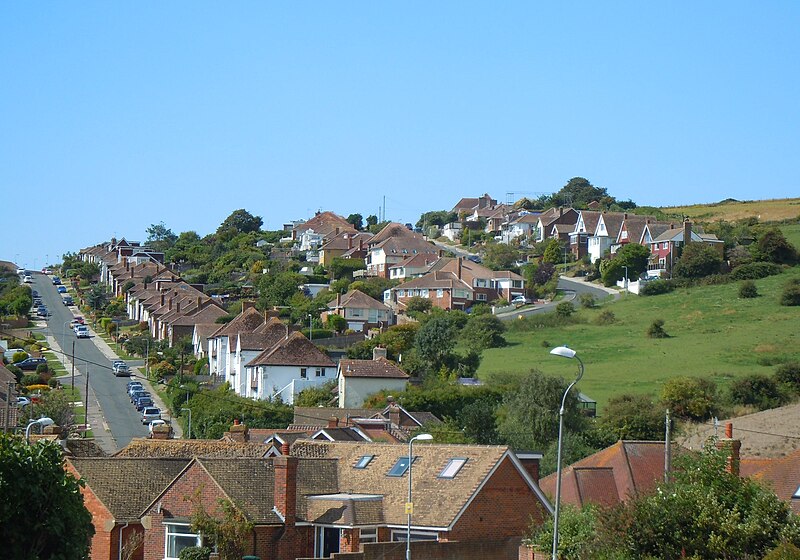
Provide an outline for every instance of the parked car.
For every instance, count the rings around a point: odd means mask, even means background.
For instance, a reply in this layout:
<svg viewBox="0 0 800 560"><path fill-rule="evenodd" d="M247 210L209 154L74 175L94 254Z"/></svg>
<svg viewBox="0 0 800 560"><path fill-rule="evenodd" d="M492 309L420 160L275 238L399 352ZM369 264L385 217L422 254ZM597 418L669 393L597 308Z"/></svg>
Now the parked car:
<svg viewBox="0 0 800 560"><path fill-rule="evenodd" d="M153 433L153 429L158 426L162 426L167 425L166 421L162 419L157 419L159 420L154 420L150 422L148 427L149 433L149 437L153 438L152 437Z"/></svg>
<svg viewBox="0 0 800 560"><path fill-rule="evenodd" d="M123 377L125 376L130 377L131 373L129 366L125 363L121 364L117 364L113 369L113 372L116 377Z"/></svg>
<svg viewBox="0 0 800 560"><path fill-rule="evenodd" d="M147 396L148 398L150 395L150 393L142 389L138 389L140 390L135 390L130 392L130 399L131 403L134 403L138 398Z"/></svg>
<svg viewBox="0 0 800 560"><path fill-rule="evenodd" d="M66 306L70 306L74 305L74 302L73 298L69 295L65 295L63 296L62 297L62 303Z"/></svg>
<svg viewBox="0 0 800 560"><path fill-rule="evenodd" d="M514 305L526 305L532 303L532 300L524 296L520 295L512 299L510 303Z"/></svg>
<svg viewBox="0 0 800 560"><path fill-rule="evenodd" d="M23 278L23 282L26 283L33 283L33 279L32 276L28 275L25 275Z"/></svg>
<svg viewBox="0 0 800 560"><path fill-rule="evenodd" d="M77 325L74 329L77 338L90 338L91 336L90 332L87 326L83 325Z"/></svg>
<svg viewBox="0 0 800 560"><path fill-rule="evenodd" d="M45 318L49 316L49 313L47 309L44 305L41 305L37 310L37 316Z"/></svg>
<svg viewBox="0 0 800 560"><path fill-rule="evenodd" d="M39 365L43 364L47 364L46 358L36 358L30 357L20 362L12 364L22 370L36 370Z"/></svg>
<svg viewBox="0 0 800 560"><path fill-rule="evenodd" d="M84 324L83 319L79 317L77 317L70 322L70 327L74 330L77 326L82 325Z"/></svg>
<svg viewBox="0 0 800 560"><path fill-rule="evenodd" d="M38 298L39 296L39 294L37 290L33 290L32 288L31 292L31 296L34 298Z"/></svg>
<svg viewBox="0 0 800 560"><path fill-rule="evenodd" d="M57 291L62 294L67 293L67 289L66 286L62 285L58 285L60 286L57 286Z"/></svg>
<svg viewBox="0 0 800 560"><path fill-rule="evenodd" d="M31 400L28 398L24 396L20 396L16 397L16 405L20 407L24 407L30 404L31 404Z"/></svg>
<svg viewBox="0 0 800 560"><path fill-rule="evenodd" d="M17 270L17 274L20 275L24 275L26 271L25 270L24 268L18 267Z"/></svg>
<svg viewBox="0 0 800 560"><path fill-rule="evenodd" d="M60 278L57 276L53 276L52 279L52 284L55 285L59 285L62 283Z"/></svg>
<svg viewBox="0 0 800 560"><path fill-rule="evenodd" d="M47 268L43 268L41 271L43 275L44 274L48 275L52 274L52 273L51 269Z"/></svg>
<svg viewBox="0 0 800 560"><path fill-rule="evenodd" d="M128 384L127 388L127 392L130 396L133 392L138 390L140 391L144 391L144 389L141 383L137 381L129 381Z"/></svg>
<svg viewBox="0 0 800 560"><path fill-rule="evenodd" d="M141 411L145 408L154 406L154 402L150 396L147 396L138 398L134 404L137 411Z"/></svg>
<svg viewBox="0 0 800 560"><path fill-rule="evenodd" d="M159 408L155 407L146 407L142 409L142 418L141 420L143 424L148 424L153 421L161 419L161 412Z"/></svg>

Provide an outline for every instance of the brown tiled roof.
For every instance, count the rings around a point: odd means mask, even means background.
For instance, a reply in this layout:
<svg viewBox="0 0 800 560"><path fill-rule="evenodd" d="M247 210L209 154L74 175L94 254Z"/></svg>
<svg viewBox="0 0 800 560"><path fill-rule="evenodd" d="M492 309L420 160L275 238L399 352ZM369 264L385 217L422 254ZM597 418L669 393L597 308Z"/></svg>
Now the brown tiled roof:
<svg viewBox="0 0 800 560"><path fill-rule="evenodd" d="M209 338L214 338L220 336L227 336L231 337L236 335L241 332L252 332L265 322L265 318L256 308L250 307L228 323L220 327L217 332L213 333Z"/></svg>
<svg viewBox="0 0 800 560"><path fill-rule="evenodd" d="M355 231L354 227L344 218L332 212L326 211L317 214L312 218L305 222L296 226L294 231L301 232L311 230L324 236L334 234L337 227L342 231L346 230Z"/></svg>
<svg viewBox="0 0 800 560"><path fill-rule="evenodd" d="M134 438L127 446L119 450L114 456L126 458L181 458L204 457L208 458L219 457L264 457L269 450L269 446L256 442L248 442L244 443L219 440L191 440L175 439L165 440L138 438Z"/></svg>
<svg viewBox="0 0 800 560"><path fill-rule="evenodd" d="M376 246L390 239L412 239L425 241L422 236L410 230L402 224L395 222L393 222L386 225L380 232L370 239L369 246Z"/></svg>
<svg viewBox="0 0 800 560"><path fill-rule="evenodd" d="M346 250L358 247L360 241L365 245L372 239L373 234L368 232L354 232L351 230L346 230L333 237L322 246L320 250Z"/></svg>
<svg viewBox="0 0 800 560"><path fill-rule="evenodd" d="M251 367L267 365L288 365L318 367L334 367L335 363L322 351L311 342L300 332L293 332L287 339L283 339L273 347L265 350L248 363L245 367Z"/></svg>
<svg viewBox="0 0 800 560"><path fill-rule="evenodd" d="M271 458L259 459L246 458L224 459L212 459L202 458L197 461L208 473L228 497L247 517L253 524L282 524L282 520L274 510L274 466Z"/></svg>
<svg viewBox="0 0 800 560"><path fill-rule="evenodd" d="M423 268L431 265L438 261L440 258L437 254L423 253L419 253L405 259L394 265L391 265L390 268L412 267L419 268Z"/></svg>
<svg viewBox="0 0 800 560"><path fill-rule="evenodd" d="M586 210L582 210L580 213L583 219L585 228L590 235L593 234L597 226L600 216L603 213L599 211Z"/></svg>
<svg viewBox="0 0 800 560"><path fill-rule="evenodd" d="M383 357L372 360L356 360L342 359L339 363L339 370L342 376L347 377L390 378L397 379L407 379L410 377L404 372L393 362Z"/></svg>
<svg viewBox="0 0 800 560"><path fill-rule="evenodd" d="M361 418L369 418L382 411L379 409L347 408L323 407L294 407L294 424L311 426L313 427L326 426L330 417L337 417L343 425L350 418L360 417Z"/></svg>
<svg viewBox="0 0 800 560"><path fill-rule="evenodd" d="M74 457L92 457L96 458L109 456L97 443L94 439L84 439L70 438L65 441L67 455Z"/></svg>
<svg viewBox="0 0 800 560"><path fill-rule="evenodd" d="M274 347L286 338L287 326L276 318L270 318L267 322L258 327L254 333L241 333L239 336L243 350L257 350L262 351L270 349Z"/></svg>
<svg viewBox="0 0 800 560"><path fill-rule="evenodd" d="M495 446L418 444L414 449L415 460L413 465L414 525L430 527L450 527L459 517L466 506L491 473L505 460L518 467L507 447ZM402 525L406 524L405 505L408 489L407 478L391 477L386 475L398 460L408 454L407 446L395 444L342 442L322 442L301 440L292 445L292 455L303 457L323 457L339 459L337 465L339 485L338 492L346 494L366 494L382 496L383 516L388 525ZM446 479L438 477L443 468L454 458L467 458L466 462L453 479ZM365 455L374 456L365 469L356 469L352 467ZM531 489L532 499L538 490L534 485Z"/></svg>
<svg viewBox="0 0 800 560"><path fill-rule="evenodd" d="M86 483L88 487L109 510L117 522L133 521L139 519L146 508L186 467L190 461L185 458L71 458L67 459Z"/></svg>
<svg viewBox="0 0 800 560"><path fill-rule="evenodd" d="M782 458L773 460L765 467L752 475L753 479L767 483L773 490L778 497L780 499L790 503L795 513L800 514L800 498L793 498L800 490L800 450L797 450Z"/></svg>
<svg viewBox="0 0 800 560"><path fill-rule="evenodd" d="M333 309L342 308L374 309L381 310L388 310L389 307L358 290L351 290L342 296L338 306L335 299L329 304L329 308Z"/></svg>
<svg viewBox="0 0 800 560"><path fill-rule="evenodd" d="M608 236L612 238L616 239L623 221L626 217L626 214L621 212L604 212L602 216Z"/></svg>

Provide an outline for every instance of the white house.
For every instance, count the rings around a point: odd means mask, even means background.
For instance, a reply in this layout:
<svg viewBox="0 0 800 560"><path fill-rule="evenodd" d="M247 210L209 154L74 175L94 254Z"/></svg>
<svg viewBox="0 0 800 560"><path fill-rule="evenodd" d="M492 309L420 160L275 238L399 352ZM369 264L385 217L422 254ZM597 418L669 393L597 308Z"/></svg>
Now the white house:
<svg viewBox="0 0 800 560"><path fill-rule="evenodd" d="M377 347L373 349L373 360L340 360L337 376L338 384L339 408L346 408L360 407L366 398L373 394L383 390L392 391L404 391L408 380L409 376L396 365L386 358L386 349Z"/></svg>

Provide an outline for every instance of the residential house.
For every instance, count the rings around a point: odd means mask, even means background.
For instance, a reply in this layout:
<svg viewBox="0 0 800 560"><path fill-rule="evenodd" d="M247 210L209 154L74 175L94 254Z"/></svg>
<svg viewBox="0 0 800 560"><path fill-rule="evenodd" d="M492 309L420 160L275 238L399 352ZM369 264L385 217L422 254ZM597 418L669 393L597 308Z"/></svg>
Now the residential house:
<svg viewBox="0 0 800 560"><path fill-rule="evenodd" d="M522 211L516 212L514 217L510 217L508 221L502 227L500 239L503 243L509 243L514 240L519 239L522 241L533 241L538 235L536 228L537 228L540 212Z"/></svg>
<svg viewBox="0 0 800 560"><path fill-rule="evenodd" d="M366 251L365 247L368 242L374 235L368 232L355 232L351 230L345 230L332 237L320 247L319 258L319 263L324 266L330 266L334 258L344 257L346 253L351 258L359 258L363 259L366 255ZM354 249L362 254L356 256L352 253Z"/></svg>
<svg viewBox="0 0 800 560"><path fill-rule="evenodd" d="M292 238L296 243L297 250L306 252L309 262L317 262L319 257L318 251L326 242L344 232L356 233L355 228L344 218L332 212L317 212L314 217L296 226L292 231Z"/></svg>
<svg viewBox="0 0 800 560"><path fill-rule="evenodd" d="M429 272L431 267L440 257L436 254L423 253L414 255L405 259L389 268L389 278L395 280L404 280L421 276Z"/></svg>
<svg viewBox="0 0 800 560"><path fill-rule="evenodd" d="M237 394L252 398L258 398L254 385L247 375L244 375L245 366L264 351L271 349L289 337L289 327L278 319L273 316L250 332L239 332L232 339L231 343L234 350L232 357L232 373L229 377L237 383L233 388Z"/></svg>
<svg viewBox="0 0 800 560"><path fill-rule="evenodd" d="M393 362L387 359L385 348L375 347L373 351L373 360L340 360L338 367L338 395L340 408L347 408L361 406L366 398L373 394L383 390L394 392L400 392L405 391L409 376Z"/></svg>
<svg viewBox="0 0 800 560"><path fill-rule="evenodd" d="M248 396L258 399L279 399L288 404L293 404L295 397L304 389L323 385L335 379L334 374L336 365L328 356L299 332L293 332L272 347L266 349L244 365L244 375L250 383L246 388Z"/></svg>
<svg viewBox="0 0 800 560"><path fill-rule="evenodd" d="M712 234L705 234L700 231L693 231L691 222L688 218L684 220L682 228L675 228L666 230L653 240L650 245L650 260L648 267L647 276L655 277L671 276L674 265L678 262L684 246L686 242L696 242L709 245L719 252L720 257L724 258L724 242Z"/></svg>
<svg viewBox="0 0 800 560"><path fill-rule="evenodd" d="M408 411L392 400L387 406L382 409L303 407L295 407L293 424L288 427L294 430L305 430L312 431L321 426L330 425L331 419L336 419L336 425L357 427L367 434L373 441L396 442L407 442L411 434L416 430L426 425L441 424L441 420L431 413L420 411Z"/></svg>
<svg viewBox="0 0 800 560"><path fill-rule="evenodd" d="M328 304L329 310L323 314L326 320L332 315L339 315L347 321L347 329L356 332L366 332L372 328L388 327L394 323L394 314L391 308L358 290L351 290L343 295L337 294L335 299Z"/></svg>
<svg viewBox="0 0 800 560"><path fill-rule="evenodd" d="M619 236L620 230L623 223L627 217L627 213L611 212L603 212L599 216L594 230L587 240L587 252L592 263L603 257L606 253L610 253L612 245L614 244Z"/></svg>
<svg viewBox="0 0 800 560"><path fill-rule="evenodd" d="M498 204L497 200L492 198L487 193L477 198L462 198L450 211L458 215L471 216L477 209L495 208Z"/></svg>
<svg viewBox="0 0 800 560"><path fill-rule="evenodd" d="M452 222L444 225L441 231L442 236L448 239L452 242L459 240L462 236L462 232L464 228L463 224L460 222Z"/></svg>
<svg viewBox="0 0 800 560"><path fill-rule="evenodd" d="M512 299L518 295L524 295L524 278L517 274L509 271L493 271L480 264L461 258L449 258L445 257L438 260L431 268L429 273L389 289L384 301L402 311L412 297L420 297L430 299L433 306L445 309L467 309L477 302L490 302L501 298Z"/></svg>
<svg viewBox="0 0 800 560"><path fill-rule="evenodd" d="M764 483L774 491L779 499L789 503L794 513L800 515L800 450L796 450L784 457L770 460L766 464L751 475L753 479Z"/></svg>
<svg viewBox="0 0 800 560"><path fill-rule="evenodd" d="M208 336L208 346L209 374L229 383L233 387L239 387L241 383L235 378L237 373L232 366L235 352L235 338L240 332L251 333L266 322L265 317L256 309L254 302L242 302L242 313L228 323L219 326L215 332Z"/></svg>
<svg viewBox="0 0 800 560"><path fill-rule="evenodd" d="M555 207L542 212L538 217L536 228L538 236L534 241L541 242L550 237L554 237L553 232L574 231L574 227L578 219L578 213L575 209L562 207L556 208ZM561 226L558 228L554 228L554 226Z"/></svg>
<svg viewBox="0 0 800 560"><path fill-rule="evenodd" d="M577 261L588 254L588 238L593 235L597 227L598 222L602 213L598 211L586 210L582 210L578 212L578 218L572 231L569 235L570 245L570 250Z"/></svg>
<svg viewBox="0 0 800 560"><path fill-rule="evenodd" d="M418 254L424 254L440 256L440 249L427 241L419 234L410 230L400 223L389 223L383 229L368 242L368 253L366 257L367 272L368 276L377 276L388 278L390 268L408 258Z"/></svg>

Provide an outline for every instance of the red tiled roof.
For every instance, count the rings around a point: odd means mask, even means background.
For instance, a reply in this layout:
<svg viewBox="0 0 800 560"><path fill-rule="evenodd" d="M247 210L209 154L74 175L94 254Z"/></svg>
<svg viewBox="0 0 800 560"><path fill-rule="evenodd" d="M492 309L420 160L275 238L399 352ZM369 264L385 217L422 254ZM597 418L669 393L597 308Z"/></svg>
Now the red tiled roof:
<svg viewBox="0 0 800 560"><path fill-rule="evenodd" d="M393 362L383 357L373 360L340 360L339 367L342 376L347 377L391 378L400 379L407 379L410 377L404 372Z"/></svg>
<svg viewBox="0 0 800 560"><path fill-rule="evenodd" d="M293 332L287 339L283 339L273 347L265 350L248 363L245 367L251 367L267 365L287 365L317 367L335 367L335 363L323 352L299 332Z"/></svg>

